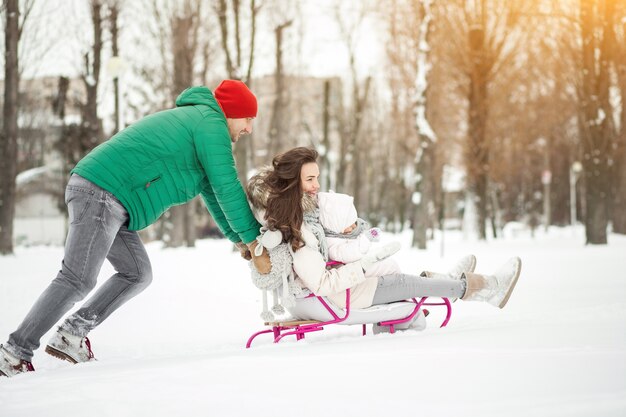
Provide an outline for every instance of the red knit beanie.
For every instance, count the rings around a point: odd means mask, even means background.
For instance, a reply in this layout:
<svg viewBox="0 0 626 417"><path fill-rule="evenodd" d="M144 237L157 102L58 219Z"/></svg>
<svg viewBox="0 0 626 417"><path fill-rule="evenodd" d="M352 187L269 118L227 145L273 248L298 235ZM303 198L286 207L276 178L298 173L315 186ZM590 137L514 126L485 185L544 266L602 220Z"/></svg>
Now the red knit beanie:
<svg viewBox="0 0 626 417"><path fill-rule="evenodd" d="M236 80L223 80L214 91L214 95L227 118L254 118L257 114L257 101L254 95L243 82Z"/></svg>

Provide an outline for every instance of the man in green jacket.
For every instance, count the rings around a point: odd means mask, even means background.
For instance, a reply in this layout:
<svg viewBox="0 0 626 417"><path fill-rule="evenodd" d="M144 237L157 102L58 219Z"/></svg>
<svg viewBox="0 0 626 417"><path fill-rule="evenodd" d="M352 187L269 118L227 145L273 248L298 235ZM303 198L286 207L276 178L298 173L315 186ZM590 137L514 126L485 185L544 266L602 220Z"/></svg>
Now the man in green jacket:
<svg viewBox="0 0 626 417"><path fill-rule="evenodd" d="M103 262L108 259L116 271L81 308L64 321L46 347L46 353L73 363L94 360L87 334L124 303L147 287L152 279L151 262L137 232L153 223L171 206L184 203L201 194L210 213L225 236L238 246L243 255L253 255L260 226L253 216L236 172L231 146L243 135L251 133L253 121L257 114L257 101L251 91L241 81L225 80L212 92L204 86L186 89L177 99L175 108L150 115L131 125L91 151L73 169L65 194L70 223L61 270L36 302L19 327L0 348L0 376L10 376L33 369L31 362L34 350L39 347L41 337L94 288ZM252 259L260 271L268 271L270 267L268 254Z"/></svg>

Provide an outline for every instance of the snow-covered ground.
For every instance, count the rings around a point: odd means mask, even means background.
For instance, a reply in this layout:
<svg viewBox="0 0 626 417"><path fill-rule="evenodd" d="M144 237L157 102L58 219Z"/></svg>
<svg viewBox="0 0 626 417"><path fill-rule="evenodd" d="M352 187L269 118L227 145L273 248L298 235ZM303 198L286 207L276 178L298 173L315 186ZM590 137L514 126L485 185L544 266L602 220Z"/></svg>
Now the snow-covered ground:
<svg viewBox="0 0 626 417"><path fill-rule="evenodd" d="M298 342L288 339L275 346L269 336L257 338L251 349L244 349L247 338L260 327L260 293L250 284L248 268L225 240L201 240L195 249L162 250L159 243L148 244L155 276L153 284L89 335L98 361L75 366L48 356L40 348L34 357L35 373L0 379L0 417L135 416L394 416L626 416L626 236L610 235L610 245L585 247L582 229L553 229L532 239L522 231L517 237L484 243L467 243L452 231L445 234L445 256L440 258L440 243L435 240L427 252L409 249L409 234L383 236L385 240L399 239L405 248L396 256L405 271L441 270L464 253L476 253L479 271L491 271L510 256L519 255L523 260L522 274L515 292L504 311L479 303L454 303L452 320L446 328L438 328L442 315L433 308L426 331L360 336L360 326L334 326ZM15 256L0 258L0 343L6 339L60 267L62 247L17 248ZM105 263L100 282L113 272Z"/></svg>

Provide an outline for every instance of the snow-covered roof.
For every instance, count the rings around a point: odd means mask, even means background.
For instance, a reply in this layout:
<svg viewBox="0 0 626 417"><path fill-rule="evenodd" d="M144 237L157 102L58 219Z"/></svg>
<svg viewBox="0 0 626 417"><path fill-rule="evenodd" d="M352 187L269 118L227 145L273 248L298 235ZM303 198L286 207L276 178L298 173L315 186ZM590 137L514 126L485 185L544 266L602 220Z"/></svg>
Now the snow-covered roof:
<svg viewBox="0 0 626 417"><path fill-rule="evenodd" d="M38 177L50 171L52 167L46 166L41 166L24 171L20 173L16 176L16 184L21 185L25 184L34 180Z"/></svg>

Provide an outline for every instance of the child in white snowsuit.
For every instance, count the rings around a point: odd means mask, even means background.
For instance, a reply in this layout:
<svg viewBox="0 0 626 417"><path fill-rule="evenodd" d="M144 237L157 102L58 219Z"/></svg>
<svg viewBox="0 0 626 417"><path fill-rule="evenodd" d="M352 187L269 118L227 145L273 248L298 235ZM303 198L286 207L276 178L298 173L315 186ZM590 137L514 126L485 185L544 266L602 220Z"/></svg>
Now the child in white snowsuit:
<svg viewBox="0 0 626 417"><path fill-rule="evenodd" d="M353 203L353 197L345 194L330 192L318 192L319 220L324 229L327 242L329 259L335 261L343 263L349 263L361 260L368 252L372 246L372 243L380 240L380 228L370 228L368 223L358 217L356 208ZM396 261L389 257L376 263L364 273L366 277L378 277L402 272Z"/></svg>

